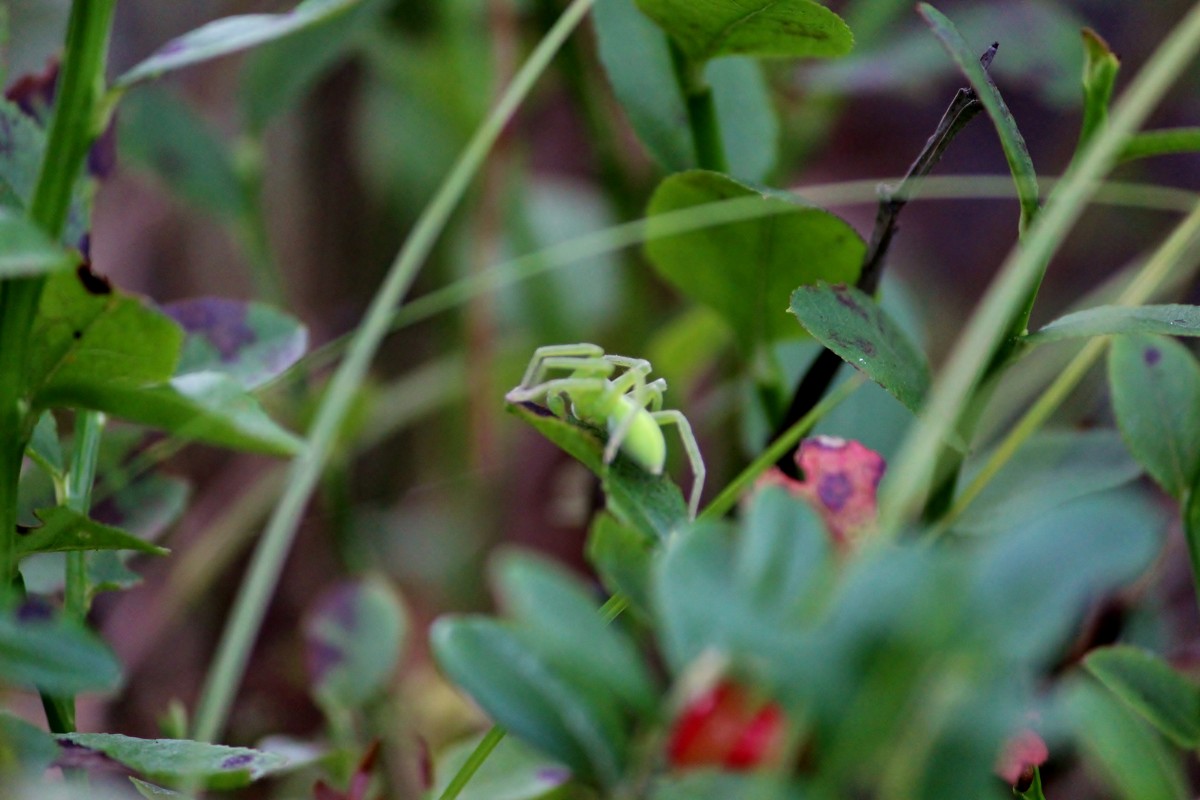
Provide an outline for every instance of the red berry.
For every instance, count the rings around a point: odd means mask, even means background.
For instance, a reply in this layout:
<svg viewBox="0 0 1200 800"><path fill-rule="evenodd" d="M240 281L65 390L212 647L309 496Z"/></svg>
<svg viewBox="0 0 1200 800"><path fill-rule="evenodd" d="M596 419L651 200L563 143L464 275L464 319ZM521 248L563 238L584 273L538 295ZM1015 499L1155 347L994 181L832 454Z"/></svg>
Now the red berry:
<svg viewBox="0 0 1200 800"><path fill-rule="evenodd" d="M786 734L786 719L780 707L772 702L759 700L733 682L723 681L693 698L685 707L673 726L667 748L669 763L676 768L717 767L741 771L776 765L781 758Z"/></svg>

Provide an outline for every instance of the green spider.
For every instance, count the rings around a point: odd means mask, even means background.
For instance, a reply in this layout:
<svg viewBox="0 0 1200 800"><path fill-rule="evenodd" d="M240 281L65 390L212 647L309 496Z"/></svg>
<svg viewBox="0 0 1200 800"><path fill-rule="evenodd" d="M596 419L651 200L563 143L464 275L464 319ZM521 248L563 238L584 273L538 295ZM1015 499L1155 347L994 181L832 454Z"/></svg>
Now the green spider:
<svg viewBox="0 0 1200 800"><path fill-rule="evenodd" d="M652 366L647 360L607 354L597 344L544 345L535 351L520 385L508 392L506 399L512 403L544 401L554 415L566 419L569 399L571 414L581 421L607 430L609 437L603 454L604 464L612 463L619 450L650 474L659 475L663 472L667 451L662 427L673 423L677 428L693 474L693 481L689 502L689 516L695 518L706 473L699 447L688 420L679 410L662 410L662 396L667 387L664 379L646 382ZM562 377L549 377L555 371L566 372Z"/></svg>

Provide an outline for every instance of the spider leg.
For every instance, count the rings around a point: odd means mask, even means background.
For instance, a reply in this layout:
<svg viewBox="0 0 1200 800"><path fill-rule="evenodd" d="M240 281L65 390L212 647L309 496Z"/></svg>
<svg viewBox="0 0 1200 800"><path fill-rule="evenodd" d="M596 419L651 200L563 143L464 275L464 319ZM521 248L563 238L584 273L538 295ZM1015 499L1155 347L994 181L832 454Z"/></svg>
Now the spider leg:
<svg viewBox="0 0 1200 800"><path fill-rule="evenodd" d="M570 389L560 385L559 381L577 378L589 380L602 380L612 373L614 365L601 358L582 356L566 356L553 354L536 360L536 364L532 364L521 384L507 393L505 398L512 403L534 401L546 396L549 391L561 391ZM561 378L547 380L547 374L555 370L571 373ZM592 386L593 391L600 387Z"/></svg>
<svg viewBox="0 0 1200 800"><path fill-rule="evenodd" d="M652 412L652 416L662 428L669 424L673 424L677 427L681 442L686 452L693 477L692 487L689 499L689 518L694 520L697 514L700 497L706 477L706 469L699 446L689 422L679 410L661 410Z"/></svg>
<svg viewBox="0 0 1200 800"><path fill-rule="evenodd" d="M574 357L601 358L604 354L603 350L599 345L585 343L561 345L550 345L538 347L534 352L519 387L526 388L541 382L544 371L543 362L550 358L561 357Z"/></svg>

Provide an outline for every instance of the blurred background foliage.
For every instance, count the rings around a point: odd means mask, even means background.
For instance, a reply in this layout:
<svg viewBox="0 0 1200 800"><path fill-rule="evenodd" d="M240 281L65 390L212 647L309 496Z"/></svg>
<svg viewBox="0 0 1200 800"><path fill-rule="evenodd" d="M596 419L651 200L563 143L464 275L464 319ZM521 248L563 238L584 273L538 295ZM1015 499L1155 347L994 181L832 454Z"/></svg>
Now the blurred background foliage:
<svg viewBox="0 0 1200 800"><path fill-rule="evenodd" d="M319 591L351 575L382 574L402 590L413 617L409 653L385 705L366 715L371 733L413 749L416 733L435 750L478 724L477 715L434 676L421 631L440 612L488 607L485 557L499 543L527 544L583 570L583 540L596 489L584 469L504 412L503 393L516 383L535 345L594 340L608 351L648 357L672 387L667 399L696 425L714 488L723 486L766 435L738 366L733 336L712 313L681 300L634 249L589 258L454 305L402 328L388 340L287 567L232 721L229 741L245 744L279 732L304 740L322 726L321 697L310 694L300 625ZM92 242L94 267L121 286L164 302L205 295L264 300L300 317L318 348L353 328L413 220L524 55L562 9L559 0L366 0L358 9L328 24L242 56L219 60L133 90L119 111L119 168L98 193ZM609 84L590 28L573 37L513 122L415 287L414 299L526 253L639 217L664 172L634 136ZM162 474L191 482L191 502L165 536L174 556L142 565L143 585L99 600L94 617L128 669L127 689L81 709L81 728L153 737L173 700L193 702L247 553L283 479L278 463L191 446L167 460ZM748 132L760 144L733 166L747 178L780 188L897 176L917 153L962 79L905 0L845 0L828 4L848 19L858 41L851 57L819 63L765 62L766 101L778 116ZM1125 83L1189 5L1181 0L1133 4L1116 0L941 2L979 51L999 40L994 70L1042 175L1060 175L1074 151L1080 115L1081 26L1097 29L1122 58ZM937 361L1015 237L1017 209L1014 199L918 201L905 214L885 298ZM1163 212L1111 206L1091 209L1051 268L1033 321L1043 322L1157 242L1174 219ZM114 75L174 36L220 15L282 9L271 2L121 0L111 57ZM6 83L43 68L62 40L66 0L10 0ZM871 386L821 426L889 454L908 420L907 411ZM1139 609L1165 609L1157 636L1181 650L1179 615L1192 615L1185 559L1166 558L1158 588L1138 596ZM938 171L942 175L1007 173L991 126L978 121L956 140ZM302 426L329 366L317 357L266 390L281 417ZM1119 169L1117 178L1196 189L1200 159L1193 154L1144 161ZM1193 69L1154 118L1152 127L1192 124L1200 117L1200 71ZM1105 421L1107 405L1093 396L1064 407L1062 422L1087 425ZM870 192L835 210L865 234L876 211ZM780 345L781 364L797 374L814 350L810 342ZM118 434L110 446L131 448Z"/></svg>

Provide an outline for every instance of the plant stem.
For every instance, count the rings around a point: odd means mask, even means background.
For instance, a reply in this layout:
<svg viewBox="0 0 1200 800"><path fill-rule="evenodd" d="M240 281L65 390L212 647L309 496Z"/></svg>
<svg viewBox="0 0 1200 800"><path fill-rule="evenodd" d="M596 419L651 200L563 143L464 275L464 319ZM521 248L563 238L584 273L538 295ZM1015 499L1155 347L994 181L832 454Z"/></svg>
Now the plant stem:
<svg viewBox="0 0 1200 800"><path fill-rule="evenodd" d="M96 106L103 89L103 73L115 0L74 0L69 17L65 52L46 147L28 213L31 220L53 239L60 240L67 218L73 189L95 131ZM0 585L8 585L15 573L16 498L21 463L30 428L29 412L23 405L30 334L44 283L44 277L7 280L0 285L0 416Z"/></svg>
<svg viewBox="0 0 1200 800"><path fill-rule="evenodd" d="M698 168L725 173L728 167L711 87L705 81L702 73L703 65L691 61L674 40L668 36L669 48L677 82L685 101Z"/></svg>
<svg viewBox="0 0 1200 800"><path fill-rule="evenodd" d="M921 416L913 427L893 464L893 480L885 486L881 504L881 541L897 535L904 521L922 504L934 463L948 434L957 423L974 387L990 364L1002 338L1041 275L1041 267L1048 262L1080 215L1099 180L1108 172L1129 136L1141 125L1163 94L1200 48L1200 2L1181 21L1138 76L1115 109L1108 128L1093 139L1075 168L1056 189L1019 246L1011 253L973 317L932 390Z"/></svg>
<svg viewBox="0 0 1200 800"><path fill-rule="evenodd" d="M304 510L324 468L348 412L382 339L387 334L395 306L400 302L499 135L566 38L582 20L595 0L574 0L515 76L513 83L477 131L419 219L391 267L350 346L347 357L333 377L315 418L306 448L290 465L286 490L268 524L238 596L201 695L194 731L196 738L211 742L222 730L263 619Z"/></svg>
<svg viewBox="0 0 1200 800"><path fill-rule="evenodd" d="M494 726L484 736L440 796L438 800L455 800L506 735L506 730L498 726Z"/></svg>
<svg viewBox="0 0 1200 800"><path fill-rule="evenodd" d="M958 91L932 134L898 186L894 188L881 184L878 190L879 199L876 219L857 282L856 287L868 294L876 293L902 208L916 195L924 179L938 162L955 137L983 108L974 90L964 87ZM814 408L828 390L843 363L841 357L824 347L797 384L787 409L772 435L776 439ZM792 458L793 450L781 454L776 465L792 478L798 477L798 468ZM995 52L994 46L980 58L986 68Z"/></svg>
<svg viewBox="0 0 1200 800"><path fill-rule="evenodd" d="M103 413L92 411L84 411L77 414L72 458L67 479L65 505L72 510L85 515L90 513L92 488L95 480L97 462L105 420ZM82 622L88 613L89 591L85 552L70 552L66 557L65 610L68 615Z"/></svg>
<svg viewBox="0 0 1200 800"><path fill-rule="evenodd" d="M1108 337L1099 337L1090 341L1066 367L1015 425L974 478L959 495L952 506L931 532L934 537L945 531L966 509L1017 451L1046 421L1061 404L1103 353L1109 341ZM1155 293L1182 258L1200 242L1200 203L1191 214L1180 223L1116 300L1116 305L1133 306L1142 304Z"/></svg>
<svg viewBox="0 0 1200 800"><path fill-rule="evenodd" d="M785 431L731 482L721 492L697 517L698 522L722 517L735 505L749 485L787 453L794 451L798 442L807 433L828 413L857 390L866 380L861 373L853 376L824 398L802 418Z"/></svg>

